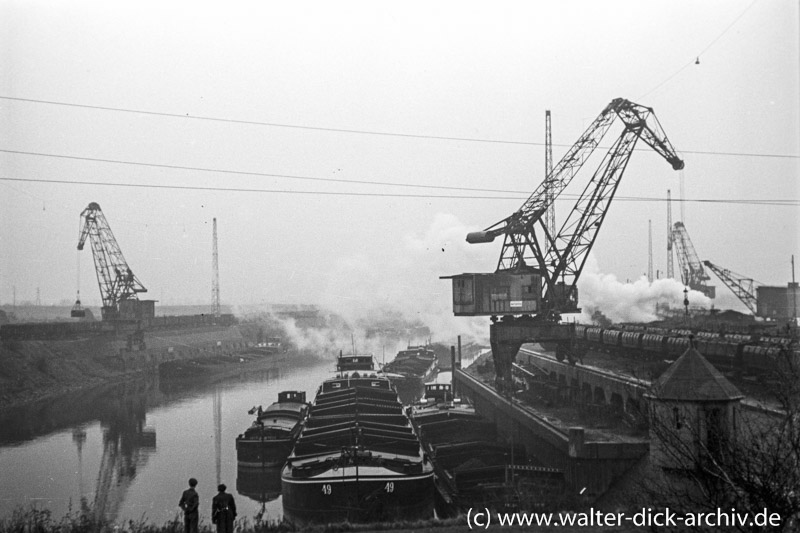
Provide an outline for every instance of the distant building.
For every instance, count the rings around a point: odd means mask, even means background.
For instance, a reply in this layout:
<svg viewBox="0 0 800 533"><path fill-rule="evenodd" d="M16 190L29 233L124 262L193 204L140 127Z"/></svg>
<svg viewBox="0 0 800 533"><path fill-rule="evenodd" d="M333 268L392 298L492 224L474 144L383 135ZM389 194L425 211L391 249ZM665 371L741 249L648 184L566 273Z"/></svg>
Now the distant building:
<svg viewBox="0 0 800 533"><path fill-rule="evenodd" d="M757 287L757 310L756 315L760 317L777 321L784 322L800 315L800 290L798 290L798 283L789 283L787 287L767 286L761 286Z"/></svg>

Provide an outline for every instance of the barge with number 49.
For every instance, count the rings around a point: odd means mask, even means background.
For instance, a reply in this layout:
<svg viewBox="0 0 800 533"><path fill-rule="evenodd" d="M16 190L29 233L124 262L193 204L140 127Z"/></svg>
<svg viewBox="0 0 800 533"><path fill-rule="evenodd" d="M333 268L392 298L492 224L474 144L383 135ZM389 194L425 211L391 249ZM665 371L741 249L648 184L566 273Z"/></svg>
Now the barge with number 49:
<svg viewBox="0 0 800 533"><path fill-rule="evenodd" d="M340 354L337 360L338 375L322 383L281 475L284 516L296 525L345 521L353 522L427 519L433 516L434 488L433 465L423 450L418 437L389 380L375 373L372 355L344 355Z"/></svg>

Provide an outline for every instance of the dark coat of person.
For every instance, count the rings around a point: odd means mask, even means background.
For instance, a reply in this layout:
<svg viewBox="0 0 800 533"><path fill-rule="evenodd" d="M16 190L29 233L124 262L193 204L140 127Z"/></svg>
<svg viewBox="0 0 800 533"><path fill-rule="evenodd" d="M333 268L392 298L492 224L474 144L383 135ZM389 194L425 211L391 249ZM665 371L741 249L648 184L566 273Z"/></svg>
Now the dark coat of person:
<svg viewBox="0 0 800 533"><path fill-rule="evenodd" d="M199 498L198 494L194 488L191 487L183 491L181 498L179 502L179 506L184 512L185 533L197 533L198 529L199 513Z"/></svg>
<svg viewBox="0 0 800 533"><path fill-rule="evenodd" d="M237 514L235 502L233 496L225 492L225 487L221 485L220 491L212 500L212 523L216 524L217 528L217 533L233 533L233 524Z"/></svg>

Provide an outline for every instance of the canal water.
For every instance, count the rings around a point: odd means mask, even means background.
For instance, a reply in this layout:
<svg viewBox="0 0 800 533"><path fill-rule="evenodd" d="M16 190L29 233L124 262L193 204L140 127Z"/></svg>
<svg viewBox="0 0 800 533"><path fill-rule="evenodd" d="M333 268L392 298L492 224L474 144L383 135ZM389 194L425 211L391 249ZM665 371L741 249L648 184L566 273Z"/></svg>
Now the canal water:
<svg viewBox="0 0 800 533"><path fill-rule="evenodd" d="M266 519L280 519L282 515L279 472L240 471L237 467L235 438L251 424L254 417L247 412L252 406L272 404L281 390L303 390L312 401L319 383L333 374L333 362L322 362L298 367L287 360L281 364L265 363L265 369L244 372L216 383L199 382L195 379L168 380L155 378L73 394L0 414L0 517L7 517L17 508L34 506L51 510L55 519L80 510L83 502L119 522L146 520L159 525L179 515L177 504L190 476L197 478L201 504L201 519L210 520L211 498L215 495L218 482L224 483L236 500L239 517L253 518L259 514Z"/></svg>
<svg viewBox="0 0 800 533"><path fill-rule="evenodd" d="M248 410L256 405L269 406L282 390L302 390L312 402L319 383L333 375L333 358L299 366L288 357L282 361L265 362L265 368L245 371L214 382L195 378L174 380L157 377L80 392L0 413L0 518L9 516L16 508L48 508L56 519L87 505L119 523L144 520L159 525L181 515L176 504L190 477L198 478L202 520L210 521L211 500L220 481L236 499L239 518L282 519L279 469L264 470L238 469L234 439L253 422ZM438 374L437 381L450 381L449 371Z"/></svg>

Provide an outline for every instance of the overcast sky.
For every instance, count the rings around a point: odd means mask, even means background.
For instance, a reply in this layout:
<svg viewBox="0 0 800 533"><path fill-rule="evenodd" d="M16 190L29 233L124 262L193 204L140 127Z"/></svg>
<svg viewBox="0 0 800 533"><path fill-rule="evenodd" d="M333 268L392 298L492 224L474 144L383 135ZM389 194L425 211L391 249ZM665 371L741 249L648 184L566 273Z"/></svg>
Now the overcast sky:
<svg viewBox="0 0 800 533"><path fill-rule="evenodd" d="M666 271L667 188L673 191L672 220L683 220L700 257L773 286L790 282L792 253L800 262L798 170L800 166L800 16L796 0L471 2L115 2L0 0L0 247L0 302L35 300L37 287L43 304L74 299L79 280L84 301L96 305L100 300L89 248L77 255L79 213L91 202L99 202L130 266L154 298L166 304L211 302L212 218L217 217L222 303L315 303L363 311L393 307L430 316L450 313L450 286L438 276L468 271L487 272L495 269L501 244L466 245L465 232L485 228L515 211L544 177L544 110L550 109L556 162L611 100L619 96L653 108L670 140L686 161L680 173L642 144L632 158L592 252L591 274L632 283L648 271L648 220L652 220L655 270ZM572 197L557 201L556 217L572 208ZM724 303L737 302L711 274ZM620 131L612 128L602 146L610 146ZM585 184L596 164L576 177Z"/></svg>

